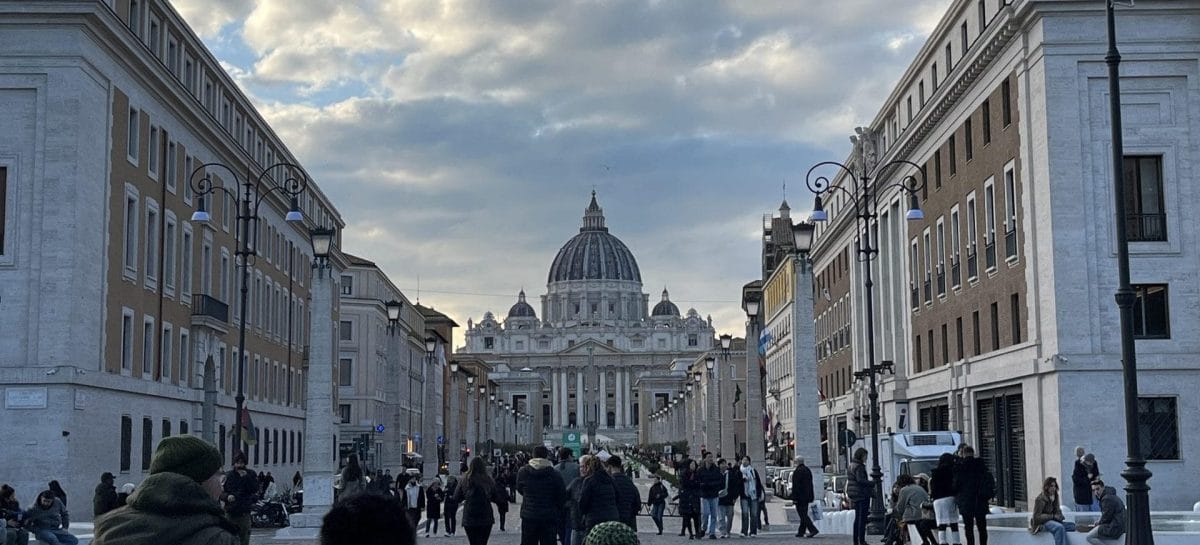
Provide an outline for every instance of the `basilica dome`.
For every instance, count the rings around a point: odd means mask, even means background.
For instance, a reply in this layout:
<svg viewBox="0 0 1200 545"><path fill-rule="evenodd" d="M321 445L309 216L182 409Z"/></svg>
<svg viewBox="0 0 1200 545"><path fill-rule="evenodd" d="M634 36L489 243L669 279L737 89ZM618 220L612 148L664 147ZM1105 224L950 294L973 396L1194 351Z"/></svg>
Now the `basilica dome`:
<svg viewBox="0 0 1200 545"><path fill-rule="evenodd" d="M525 292L522 290L519 294L517 303L512 306L508 312L507 317L510 318L536 318L536 314L534 308L526 302Z"/></svg>
<svg viewBox="0 0 1200 545"><path fill-rule="evenodd" d="M608 232L602 211L593 192L591 203L585 212L584 221L579 233L572 238L560 249L551 266L548 277L548 283L578 280L613 280L641 282L640 270L632 253L622 241Z"/></svg>
<svg viewBox="0 0 1200 545"><path fill-rule="evenodd" d="M680 317L680 312L677 306L669 300L669 296L668 292L665 288L662 293L662 299L653 309L651 313L651 317Z"/></svg>

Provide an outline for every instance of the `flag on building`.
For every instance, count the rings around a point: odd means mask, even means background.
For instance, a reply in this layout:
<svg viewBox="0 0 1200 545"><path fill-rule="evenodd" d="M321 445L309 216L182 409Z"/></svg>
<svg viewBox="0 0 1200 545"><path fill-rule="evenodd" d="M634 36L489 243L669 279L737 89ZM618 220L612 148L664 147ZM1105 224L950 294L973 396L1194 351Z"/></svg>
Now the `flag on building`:
<svg viewBox="0 0 1200 545"><path fill-rule="evenodd" d="M240 420L241 434L242 435L241 439L243 443L252 446L256 445L257 441L258 431L254 426L251 419L250 413L247 407L243 406Z"/></svg>
<svg viewBox="0 0 1200 545"><path fill-rule="evenodd" d="M766 355L766 351L773 339L773 337L768 328L764 328L759 335L758 344L758 351L760 355L764 356Z"/></svg>

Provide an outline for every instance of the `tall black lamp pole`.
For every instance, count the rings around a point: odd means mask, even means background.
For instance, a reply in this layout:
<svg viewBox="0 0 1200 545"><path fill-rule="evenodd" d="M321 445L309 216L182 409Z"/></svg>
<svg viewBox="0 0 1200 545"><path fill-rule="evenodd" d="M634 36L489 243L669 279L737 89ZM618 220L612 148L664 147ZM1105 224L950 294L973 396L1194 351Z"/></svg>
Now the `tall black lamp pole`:
<svg viewBox="0 0 1200 545"><path fill-rule="evenodd" d="M1150 516L1148 480L1151 476L1140 448L1138 417L1138 391L1136 353L1133 331L1133 307L1136 297L1131 285L1129 261L1123 156L1123 147L1119 74L1120 55L1116 43L1115 20L1115 1L1106 0L1108 50L1105 59L1108 68L1110 101L1113 173L1119 285L1115 297L1119 310L1121 353L1123 368L1127 452L1126 469L1120 474L1126 481L1128 519L1130 528L1126 538L1126 545L1153 545Z"/></svg>
<svg viewBox="0 0 1200 545"><path fill-rule="evenodd" d="M245 398L244 391L246 354L245 345L249 282L248 261L258 253L251 239L256 236L258 223L261 219L259 212L261 204L274 193L289 199L289 208L285 216L286 222L302 222L303 218L297 198L308 189L308 178L301 167L292 163L282 162L269 166L256 175L248 168L241 185L241 195L238 190L238 172L223 163L211 162L199 166L189 174L189 183L199 204L190 221L197 223L206 223L211 220L206 197L219 191L233 199L237 212L238 227L235 231L235 243L240 243L235 251L241 279L238 354L238 371L235 420L233 434L238 452L246 452L246 446L242 438L242 429L247 418L243 413ZM312 232L315 257L327 257L333 230L319 229ZM226 187L218 176L217 180L210 169L228 172L232 185ZM317 251L324 249L324 255L319 256ZM317 248L318 242L324 244L323 248Z"/></svg>
<svg viewBox="0 0 1200 545"><path fill-rule="evenodd" d="M909 208L906 215L907 220L923 220L924 216L915 194L924 187L926 180L924 168L908 160L897 159L875 167L874 135L869 128L858 127L851 140L855 145L856 161L849 166L831 161L822 162L812 166L806 176L806 186L816 195L811 221L826 222L829 218L823 207L822 196L838 190L846 196L856 216L858 235L857 259L863 266L865 305L865 322L867 341L867 368L855 373L855 378L868 378L872 443L871 451L873 491L870 507L868 531L872 534L883 534L885 520L882 483L882 471L879 460L879 417L877 375L891 370L890 362L876 363L873 310L873 286L871 262L879 254L870 234L876 226L879 195L893 187L909 195ZM895 182L874 186L872 178L881 178L890 170L904 169L915 168L917 173L907 175ZM844 172L846 183L834 184L832 179L823 175L814 175L816 170L831 166Z"/></svg>

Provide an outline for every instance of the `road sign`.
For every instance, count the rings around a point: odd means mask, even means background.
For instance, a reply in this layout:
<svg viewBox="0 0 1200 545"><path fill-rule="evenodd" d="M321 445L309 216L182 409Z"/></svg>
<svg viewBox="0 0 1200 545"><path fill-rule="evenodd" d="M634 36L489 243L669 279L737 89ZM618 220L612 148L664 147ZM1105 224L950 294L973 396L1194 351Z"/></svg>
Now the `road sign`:
<svg viewBox="0 0 1200 545"><path fill-rule="evenodd" d="M437 435L437 444L440 445L444 445L445 443L445 437L441 435Z"/></svg>
<svg viewBox="0 0 1200 545"><path fill-rule="evenodd" d="M416 441L420 441L421 439L421 433L419 432L415 432L413 435L413 436Z"/></svg>
<svg viewBox="0 0 1200 545"><path fill-rule="evenodd" d="M672 451L673 449L672 445L664 445L663 448L663 453L669 455L673 453Z"/></svg>
<svg viewBox="0 0 1200 545"><path fill-rule="evenodd" d="M574 456L578 458L582 453L582 444L580 434L576 431L568 431L563 433L563 437L562 442L564 447L572 449Z"/></svg>
<svg viewBox="0 0 1200 545"><path fill-rule="evenodd" d="M375 431L378 433L383 433L385 430L385 426L381 424L380 424L375 427Z"/></svg>

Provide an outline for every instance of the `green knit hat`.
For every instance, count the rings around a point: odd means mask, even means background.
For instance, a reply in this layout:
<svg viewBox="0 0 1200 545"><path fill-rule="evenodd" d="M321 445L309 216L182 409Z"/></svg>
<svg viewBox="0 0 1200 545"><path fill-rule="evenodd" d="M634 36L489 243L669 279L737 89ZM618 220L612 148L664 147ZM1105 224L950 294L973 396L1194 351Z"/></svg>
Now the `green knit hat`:
<svg viewBox="0 0 1200 545"><path fill-rule="evenodd" d="M636 533L632 528L620 522L610 521L596 525L588 534L584 542L585 545L639 545L640 542Z"/></svg>
<svg viewBox="0 0 1200 545"><path fill-rule="evenodd" d="M188 477L197 482L204 482L214 475L223 465L222 455L215 446L197 437L189 435L166 437L159 442L153 457L150 467L150 475L165 472L177 473Z"/></svg>

